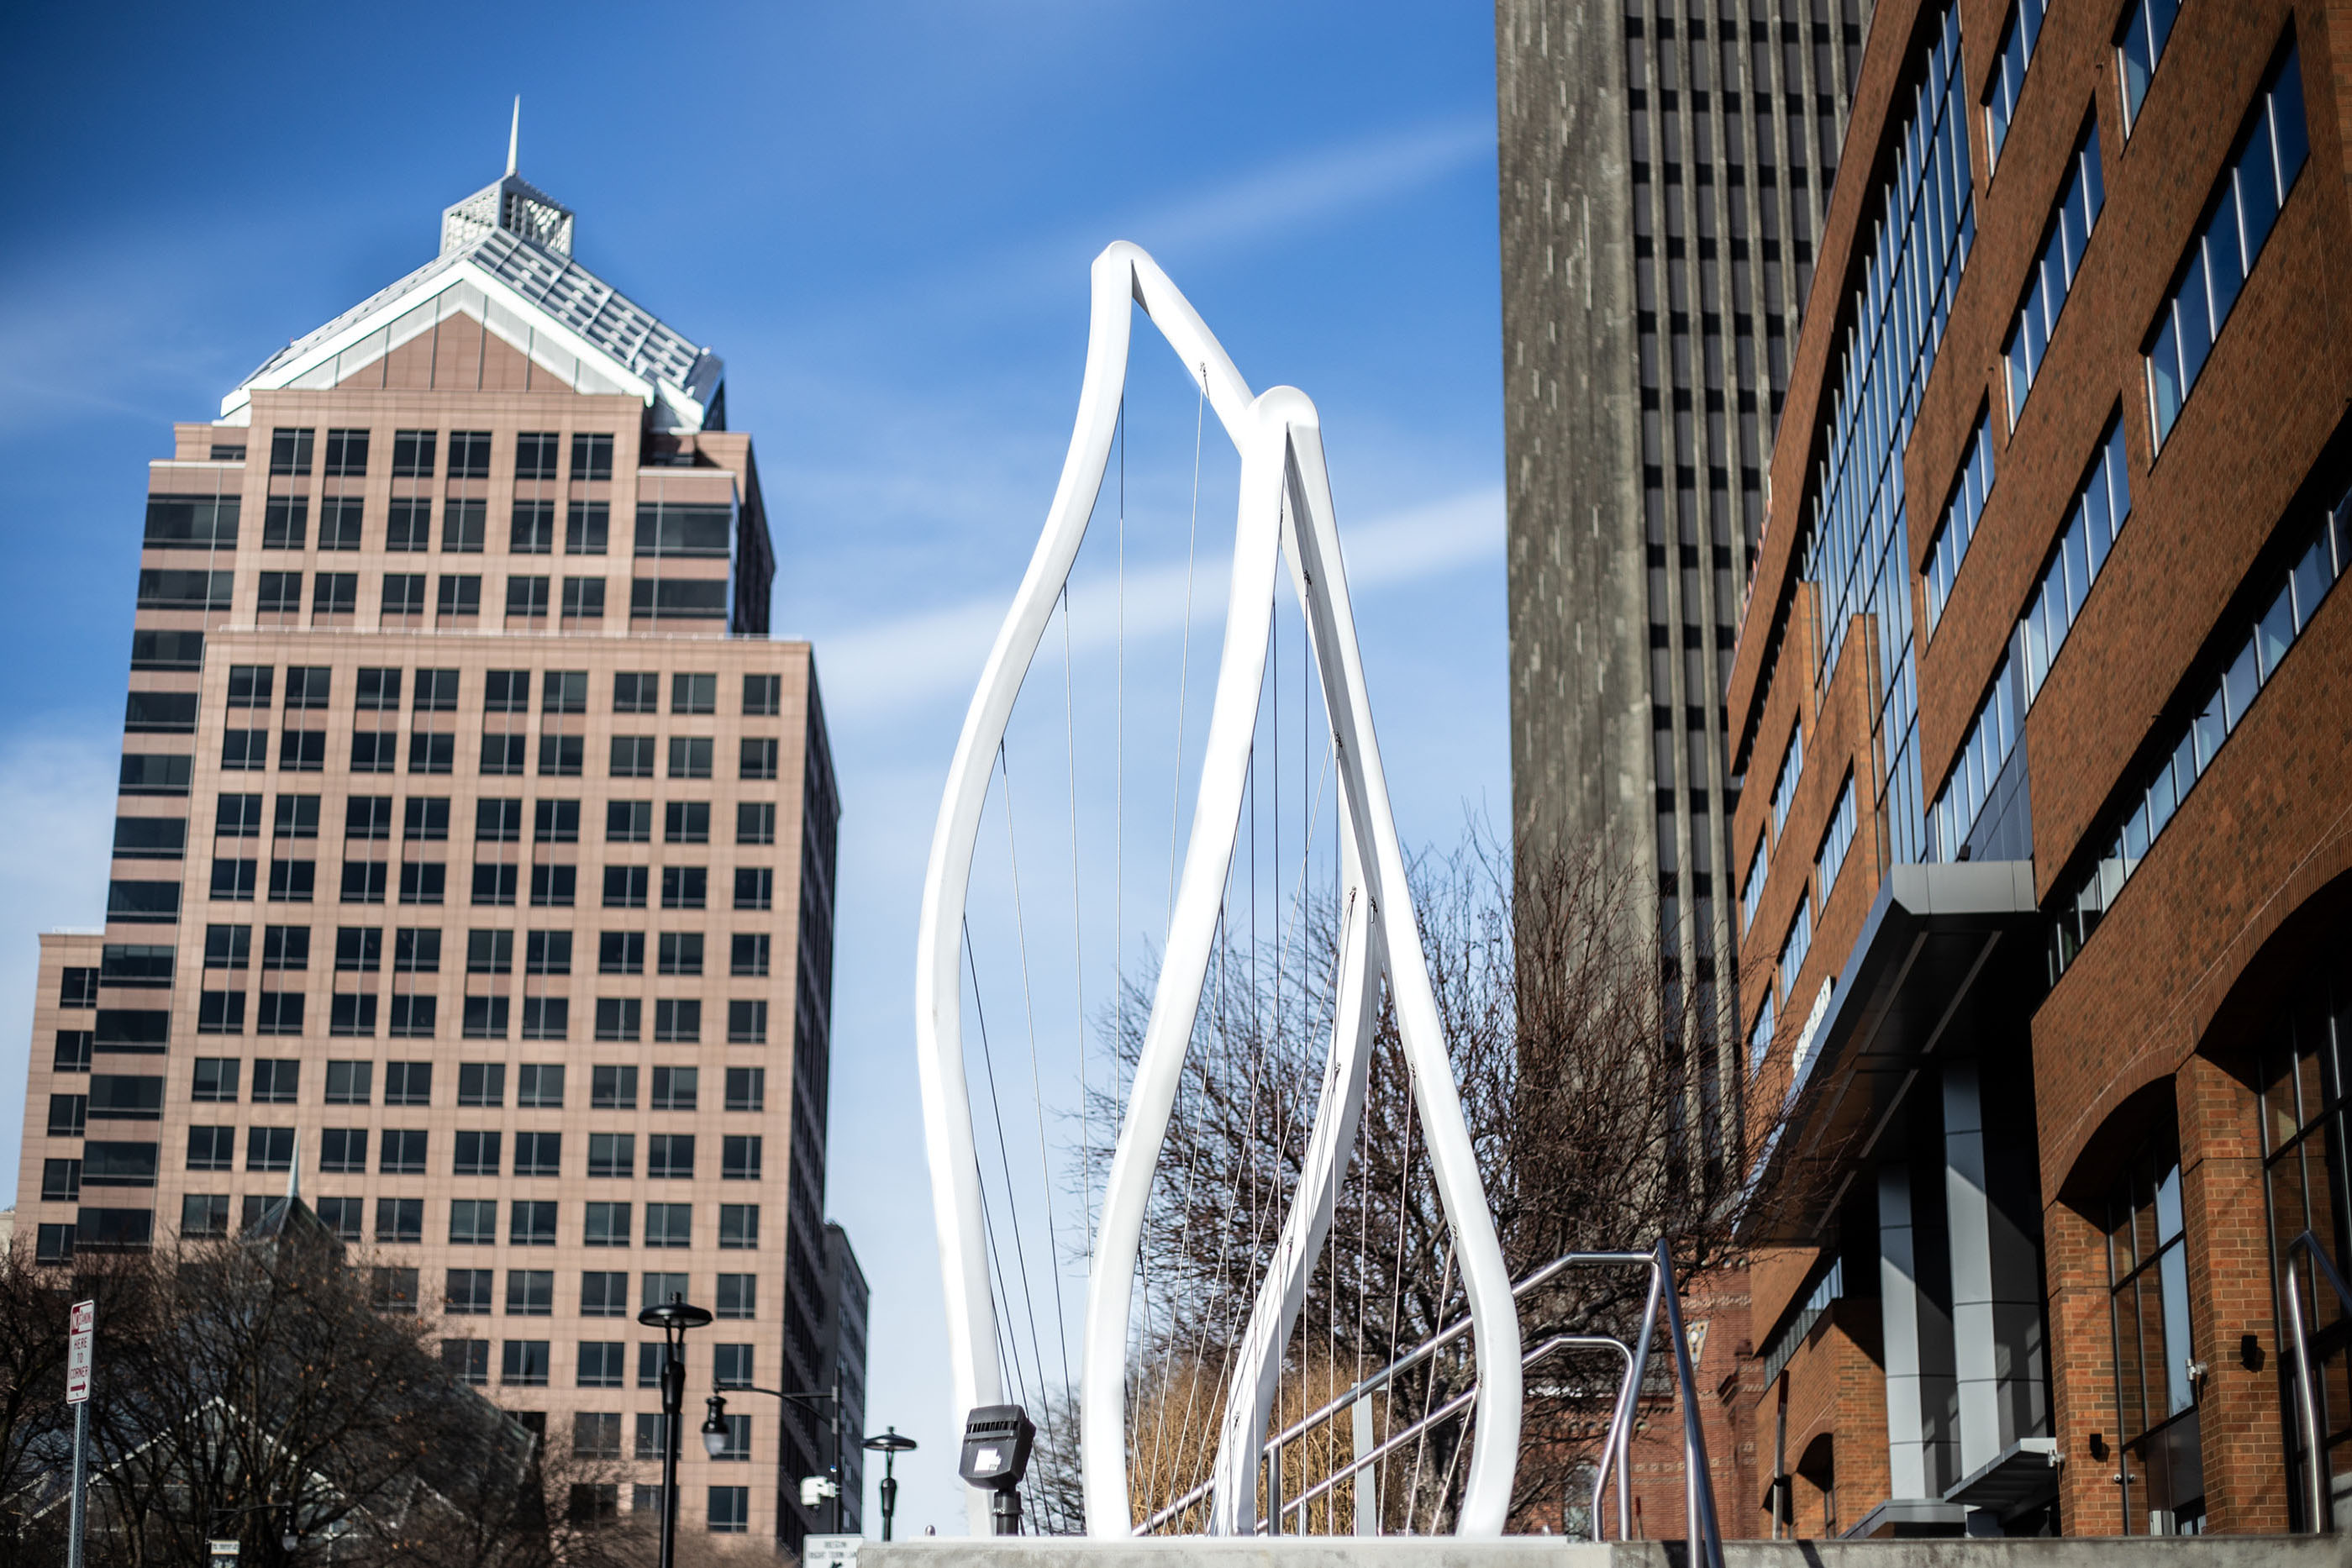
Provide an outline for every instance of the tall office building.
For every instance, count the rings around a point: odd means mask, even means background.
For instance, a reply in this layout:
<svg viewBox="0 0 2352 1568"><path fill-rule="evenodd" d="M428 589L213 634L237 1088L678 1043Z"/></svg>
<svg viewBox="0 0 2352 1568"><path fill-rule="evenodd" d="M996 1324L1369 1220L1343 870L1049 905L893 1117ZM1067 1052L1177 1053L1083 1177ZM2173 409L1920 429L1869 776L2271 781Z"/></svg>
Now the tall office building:
<svg viewBox="0 0 2352 1568"><path fill-rule="evenodd" d="M1733 816L1753 1115L1789 1111L1761 1179L1802 1201L1769 1209L1749 1279L1758 1362L1740 1394L1759 1462L1735 1520L1795 1534L2257 1532L2346 1527L2352 1480L2343 1278L2352 1261L2346 1088L2352 1063L2352 334L2346 13L2307 0L1881 0L1855 84L1853 121L1773 458L1771 500L1728 690L1733 763L1753 781Z"/></svg>
<svg viewBox="0 0 2352 1568"><path fill-rule="evenodd" d="M1658 930L1672 972L1702 1018L1722 1018L1718 1038L1702 1038L1693 1064L1710 1135L1731 1115L1731 931L1725 848L1738 782L1727 767L1722 693L1764 504L1764 474L1867 17L1867 0L1497 0L1514 839L1523 854L1600 840L1655 888Z"/></svg>
<svg viewBox="0 0 2352 1568"><path fill-rule="evenodd" d="M723 367L573 259L572 214L511 172L444 213L436 258L271 357L151 467L106 930L44 938L20 1194L41 1259L232 1234L290 1182L371 1268L387 1309L433 1314L451 1367L531 1421L583 1479L570 1505L593 1511L651 1507L658 1477L657 1349L635 1315L676 1292L718 1314L688 1344L688 1384L822 1385L829 1249L823 1215L836 803L809 646L767 637L773 556L750 438L726 429ZM686 1441L681 1516L688 1527L799 1542L798 1478L824 1472L815 1416L740 1405L725 1458Z"/></svg>
<svg viewBox="0 0 2352 1568"><path fill-rule="evenodd" d="M835 1222L826 1226L826 1314L821 1330L825 1358L820 1368L837 1395L842 1446L837 1480L843 1491L842 1530L849 1534L862 1531L865 1491L865 1464L861 1441L865 1431L869 1289L845 1230Z"/></svg>

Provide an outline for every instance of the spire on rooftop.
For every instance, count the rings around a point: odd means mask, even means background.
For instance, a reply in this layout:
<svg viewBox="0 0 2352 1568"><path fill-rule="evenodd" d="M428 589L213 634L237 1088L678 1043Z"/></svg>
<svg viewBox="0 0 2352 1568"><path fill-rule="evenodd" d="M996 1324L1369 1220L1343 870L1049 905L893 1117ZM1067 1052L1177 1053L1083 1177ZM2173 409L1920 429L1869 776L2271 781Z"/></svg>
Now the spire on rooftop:
<svg viewBox="0 0 2352 1568"><path fill-rule="evenodd" d="M444 210L439 254L446 256L479 242L490 233L502 228L564 258L572 255L573 213L519 176L520 95L514 99L505 173L499 181Z"/></svg>

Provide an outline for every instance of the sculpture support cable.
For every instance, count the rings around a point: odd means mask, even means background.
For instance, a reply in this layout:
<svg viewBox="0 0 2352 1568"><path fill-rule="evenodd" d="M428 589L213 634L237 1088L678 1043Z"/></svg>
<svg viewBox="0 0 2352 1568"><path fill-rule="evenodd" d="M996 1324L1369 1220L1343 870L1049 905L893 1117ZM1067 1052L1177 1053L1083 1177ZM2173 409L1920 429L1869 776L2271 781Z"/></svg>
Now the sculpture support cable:
<svg viewBox="0 0 2352 1568"><path fill-rule="evenodd" d="M1220 668L1186 851L1151 1006L1106 1187L1088 1279L1082 1348L1080 1458L1089 1533L1118 1538L1132 1530L1125 1412L1133 1284L1150 1187L1195 1025L1235 848L1261 697L1277 574L1286 556L1328 716L1341 795L1343 932L1339 1007L1304 1177L1252 1313L1223 1424L1213 1530L1254 1529L1257 1458L1286 1347L1324 1238L1361 1106L1370 1028L1385 978L1470 1309L1478 1374L1473 1451L1456 1530L1466 1536L1499 1534L1507 1513L1520 1428L1520 1343L1511 1289L1455 1091L1377 750L1314 405L1287 386L1254 396L1205 324L1148 254L1121 241L1095 260L1089 345L1076 426L1044 531L985 665L951 763L926 875L916 974L918 1062L944 1282L955 1415L1003 1398L984 1215L963 1059L960 938L988 776L1018 693L1084 537L1103 479L1124 390L1134 306L1139 305L1194 375L1242 458L1234 550Z"/></svg>

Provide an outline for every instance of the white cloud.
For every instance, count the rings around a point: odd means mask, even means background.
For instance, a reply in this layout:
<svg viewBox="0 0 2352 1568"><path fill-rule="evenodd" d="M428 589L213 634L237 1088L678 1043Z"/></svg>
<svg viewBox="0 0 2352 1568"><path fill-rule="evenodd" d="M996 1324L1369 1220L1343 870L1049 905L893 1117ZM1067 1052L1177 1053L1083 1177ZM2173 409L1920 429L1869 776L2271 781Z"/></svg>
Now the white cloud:
<svg viewBox="0 0 2352 1568"><path fill-rule="evenodd" d="M16 1177L38 960L38 932L62 926L97 927L102 921L116 784L116 746L111 735L19 734L0 743L0 819L10 826L0 840L0 1183L12 1189Z"/></svg>
<svg viewBox="0 0 2352 1568"><path fill-rule="evenodd" d="M1277 237L1297 239L1347 215L1395 198L1495 153L1493 120L1475 116L1438 121L1297 153L1262 163L1213 186L1150 202L1117 206L1105 203L1055 236L989 256L964 258L928 291L932 305L956 316L1066 297L1074 261L1093 256L1114 238L1131 238L1168 261L1199 262Z"/></svg>
<svg viewBox="0 0 2352 1568"><path fill-rule="evenodd" d="M1225 187L1134 214L1130 227L1150 243L1191 250L1239 244L1326 220L1409 190L1495 151L1495 133L1491 119L1466 118L1381 135L1296 155L1234 180Z"/></svg>
<svg viewBox="0 0 2352 1568"><path fill-rule="evenodd" d="M863 721L951 697L966 699L1008 610L1010 595L970 599L949 606L820 636L815 640L829 707L837 721ZM1489 486L1357 527L1341 526L1342 548L1352 595L1442 574L1500 555L1505 502L1500 488ZM1230 552L1204 553L1190 574L1182 564L1160 564L1127 574L1123 595L1108 576L1077 579L1070 586L1072 649L1082 654L1113 647L1122 633L1132 643L1174 635L1185 625L1188 597L1192 623L1214 625L1222 616L1230 564Z"/></svg>

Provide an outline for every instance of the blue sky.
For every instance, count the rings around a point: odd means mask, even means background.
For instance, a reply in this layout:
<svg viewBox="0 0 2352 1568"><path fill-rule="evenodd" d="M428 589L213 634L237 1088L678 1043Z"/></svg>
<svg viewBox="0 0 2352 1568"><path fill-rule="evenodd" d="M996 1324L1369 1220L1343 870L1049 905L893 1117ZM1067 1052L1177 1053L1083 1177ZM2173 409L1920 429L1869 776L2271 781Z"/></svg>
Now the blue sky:
<svg viewBox="0 0 2352 1568"><path fill-rule="evenodd" d="M8 569L1 581L0 814L0 1183L14 1179L37 930L100 919L145 463L268 353L431 257L439 209L498 174L511 95L524 96L521 173L577 211L582 261L730 363L730 424L753 433L780 557L774 626L815 640L844 795L829 1194L876 1289L868 1425L894 1424L925 1445L902 1468L901 1528L961 1529L912 1061L909 988L919 880L945 766L981 656L1032 546L1067 440L1085 342L1087 261L1114 237L1142 242L1191 296L1254 385L1295 383L1321 406L1391 782L1408 843L1451 842L1467 812L1508 820L1491 11L1483 5L1005 3L956 5L486 7L15 7L0 24L0 177L14 221L0 237L0 501ZM1192 463L1190 397L1166 352L1140 329L1130 464L1129 591L1134 594L1139 663L1178 647ZM1231 463L1203 459L1193 644L1214 636L1232 515Z"/></svg>

